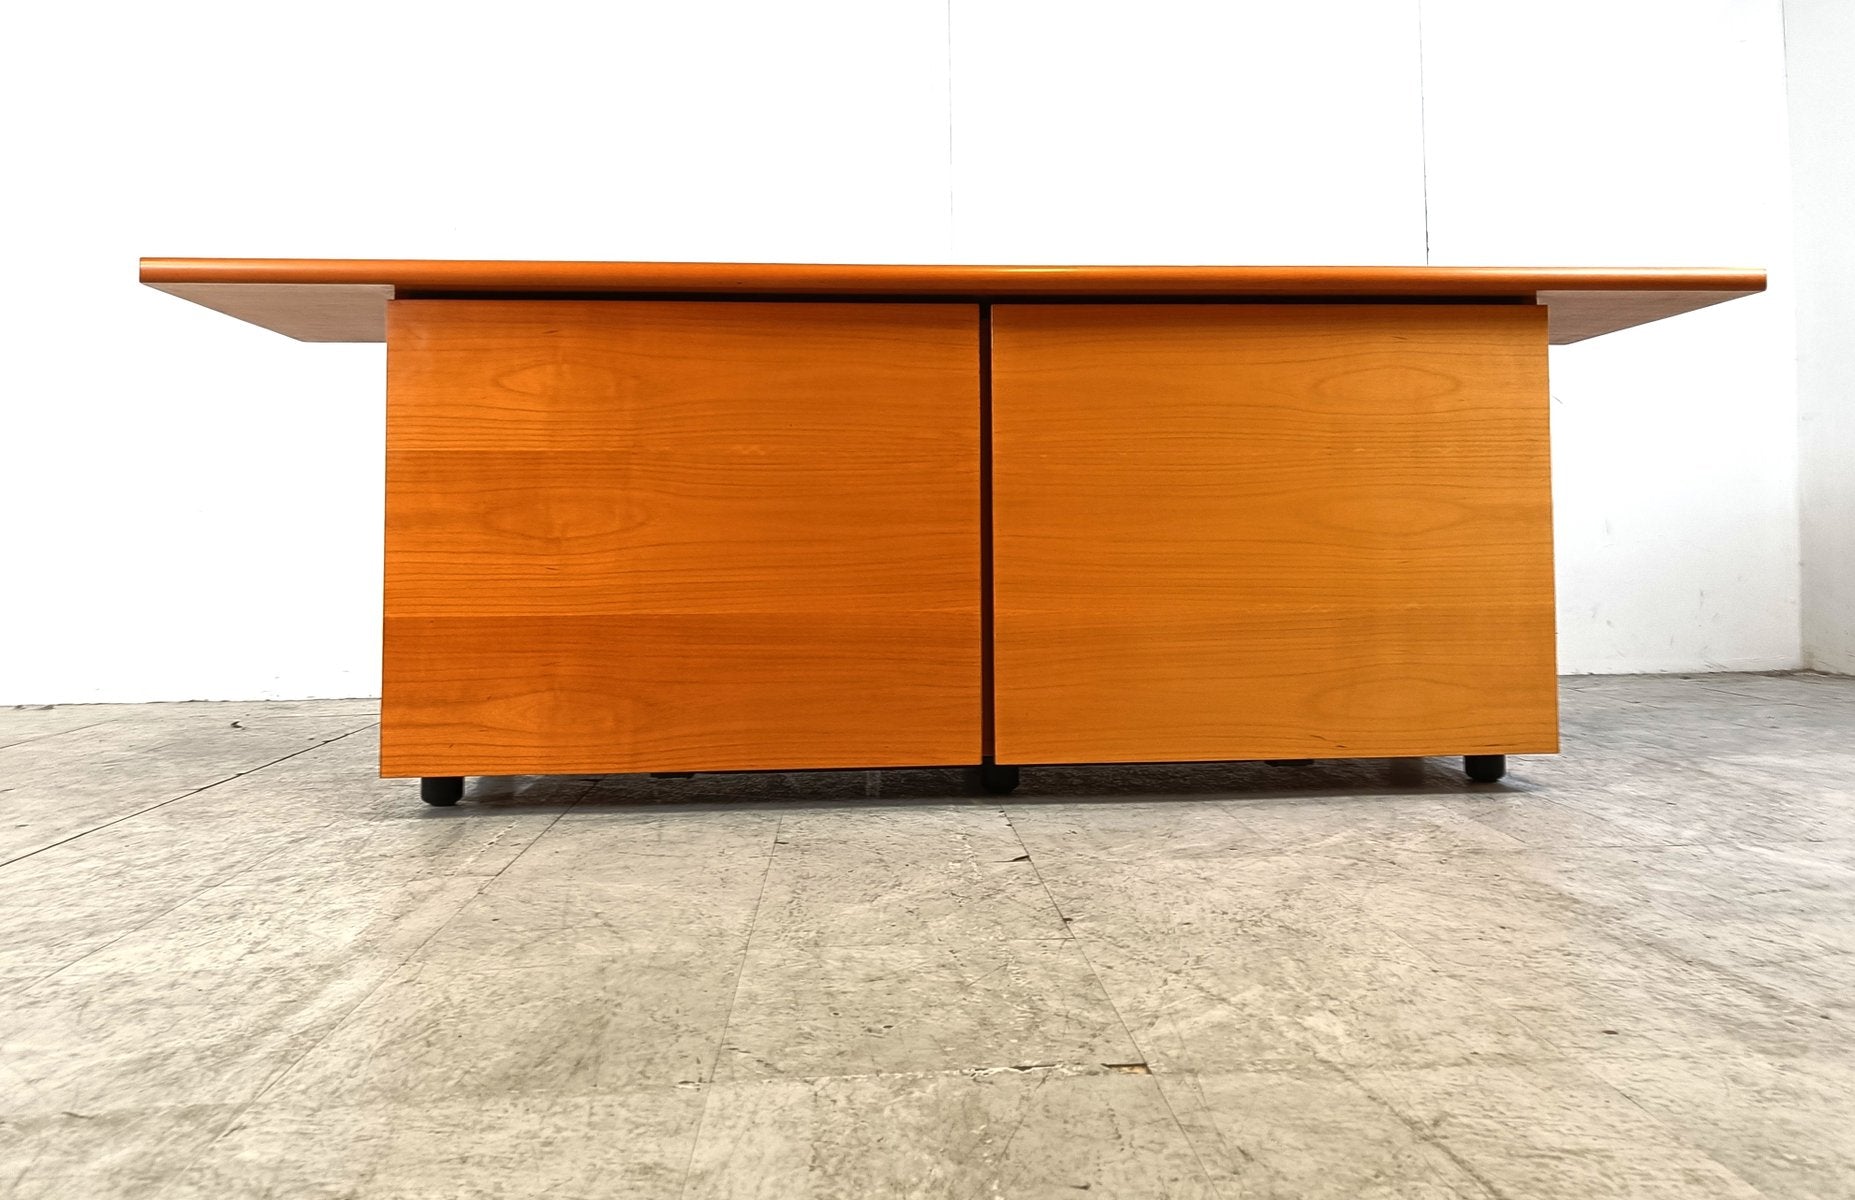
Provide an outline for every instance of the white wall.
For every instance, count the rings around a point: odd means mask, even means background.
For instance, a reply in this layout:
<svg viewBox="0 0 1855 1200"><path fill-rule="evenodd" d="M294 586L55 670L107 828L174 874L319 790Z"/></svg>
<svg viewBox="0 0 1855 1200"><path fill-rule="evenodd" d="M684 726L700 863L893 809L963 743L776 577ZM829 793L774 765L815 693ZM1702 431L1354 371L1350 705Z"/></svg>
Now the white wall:
<svg viewBox="0 0 1855 1200"><path fill-rule="evenodd" d="M1855 5L1846 0L1784 0L1785 38L1790 94L1790 133L1796 164L1794 201L1798 304L1798 361L1802 459L1803 638L1807 662L1818 669L1855 674L1855 335L1855 148Z"/></svg>
<svg viewBox="0 0 1855 1200"><path fill-rule="evenodd" d="M1775 295L1554 353L1564 665L1569 671L1784 667L1799 661L1794 373L1791 367L1779 1L1620 0L1498 5L1461 0L1235 3L929 0L497 5L327 2L312 8L176 1L161 6L45 4L11 16L0 148L12 170L1 319L11 349L1 451L9 516L0 526L0 702L372 694L377 686L382 358L379 346L303 346L134 285L138 254L903 261L1425 262L1458 261L1771 264Z"/></svg>
<svg viewBox="0 0 1855 1200"><path fill-rule="evenodd" d="M0 702L377 695L382 507L383 348L300 344L135 285L138 255L801 259L944 258L949 241L946 11L936 0L713 4L396 4L386 0L278 6L177 0L156 5L52 3L13 13L12 59L0 77L0 159L13 167L5 239L4 327L10 342L4 443L8 519L0 527Z"/></svg>
<svg viewBox="0 0 1855 1200"><path fill-rule="evenodd" d="M1772 279L1769 294L1553 351L1552 374L1561 667L1569 672L1780 669L1799 665L1794 338L1781 20L1777 5L1759 0L1556 0L1549 4L1490 4L1483 0L1424 0L1431 257L1435 262L1766 266Z"/></svg>

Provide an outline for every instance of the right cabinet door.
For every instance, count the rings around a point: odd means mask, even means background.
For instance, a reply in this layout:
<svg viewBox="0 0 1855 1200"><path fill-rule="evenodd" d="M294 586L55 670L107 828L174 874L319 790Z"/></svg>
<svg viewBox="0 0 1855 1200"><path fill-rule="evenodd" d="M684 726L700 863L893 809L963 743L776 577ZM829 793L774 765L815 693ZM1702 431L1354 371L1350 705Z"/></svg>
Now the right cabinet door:
<svg viewBox="0 0 1855 1200"><path fill-rule="evenodd" d="M1558 748L1549 469L1546 310L1530 304L998 304L992 311L994 755L1002 764L1541 753Z"/></svg>

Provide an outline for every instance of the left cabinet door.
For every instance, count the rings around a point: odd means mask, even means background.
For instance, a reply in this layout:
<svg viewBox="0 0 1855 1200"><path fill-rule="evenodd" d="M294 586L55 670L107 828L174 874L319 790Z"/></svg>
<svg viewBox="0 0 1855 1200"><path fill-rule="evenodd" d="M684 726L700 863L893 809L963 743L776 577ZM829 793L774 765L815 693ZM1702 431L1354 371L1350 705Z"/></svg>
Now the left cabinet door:
<svg viewBox="0 0 1855 1200"><path fill-rule="evenodd" d="M975 305L780 302L407 300L389 304L382 774L391 776L741 770L963 764L981 757L979 322Z"/></svg>

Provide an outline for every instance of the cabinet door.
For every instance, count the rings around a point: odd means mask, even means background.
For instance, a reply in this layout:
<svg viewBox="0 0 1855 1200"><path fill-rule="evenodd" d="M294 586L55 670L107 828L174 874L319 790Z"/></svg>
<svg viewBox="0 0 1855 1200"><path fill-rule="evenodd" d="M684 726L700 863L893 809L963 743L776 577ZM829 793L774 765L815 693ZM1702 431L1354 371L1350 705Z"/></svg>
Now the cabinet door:
<svg viewBox="0 0 1855 1200"><path fill-rule="evenodd" d="M996 756L1000 762L1145 761L1547 752L1557 749L1545 310L1531 305L1124 305L996 305L992 315Z"/></svg>
<svg viewBox="0 0 1855 1200"><path fill-rule="evenodd" d="M389 305L388 474L382 747L383 775L445 775L859 767L976 762L980 752L979 324L976 305L435 299Z"/></svg>

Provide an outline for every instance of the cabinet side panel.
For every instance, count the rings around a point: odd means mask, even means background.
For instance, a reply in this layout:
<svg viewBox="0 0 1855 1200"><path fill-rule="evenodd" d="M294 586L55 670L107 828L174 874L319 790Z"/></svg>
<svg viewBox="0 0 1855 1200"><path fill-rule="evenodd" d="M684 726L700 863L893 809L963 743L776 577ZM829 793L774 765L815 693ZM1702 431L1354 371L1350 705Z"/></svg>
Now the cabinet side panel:
<svg viewBox="0 0 1855 1200"><path fill-rule="evenodd" d="M449 775L858 767L969 763L979 756L978 316L973 305L440 300L389 304L388 474L382 747L383 775Z"/></svg>
<svg viewBox="0 0 1855 1200"><path fill-rule="evenodd" d="M1531 307L1444 305L999 305L993 309L993 500L997 759L1002 762L1144 761L1551 752L1557 744L1545 313Z"/></svg>

